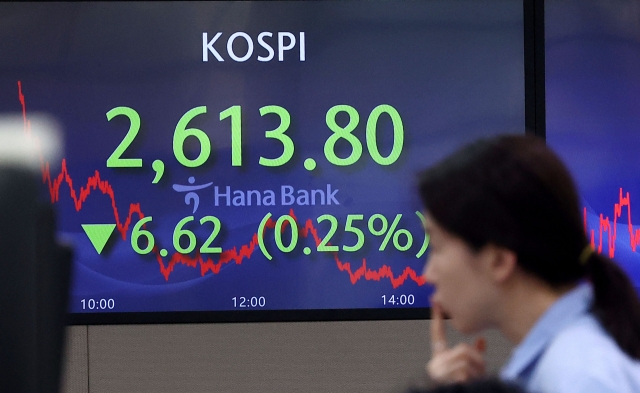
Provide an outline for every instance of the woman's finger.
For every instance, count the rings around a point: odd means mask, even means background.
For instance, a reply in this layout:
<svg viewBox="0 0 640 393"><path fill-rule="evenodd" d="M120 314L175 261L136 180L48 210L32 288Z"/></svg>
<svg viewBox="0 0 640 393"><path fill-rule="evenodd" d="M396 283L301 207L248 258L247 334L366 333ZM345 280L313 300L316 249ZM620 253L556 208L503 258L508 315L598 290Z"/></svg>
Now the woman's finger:
<svg viewBox="0 0 640 393"><path fill-rule="evenodd" d="M486 363L481 353L471 346L467 344L459 344L454 348L443 351L434 356L427 366L427 371L432 379L438 382L460 382L479 378L484 375Z"/></svg>
<svg viewBox="0 0 640 393"><path fill-rule="evenodd" d="M467 344L462 343L458 345L451 350L451 361L464 361L468 362L470 366L484 370L485 362L483 354L473 347Z"/></svg>
<svg viewBox="0 0 640 393"><path fill-rule="evenodd" d="M446 334L443 315L441 307L436 303L432 302L431 314L432 318L430 332L431 330L431 335L432 357L448 349Z"/></svg>

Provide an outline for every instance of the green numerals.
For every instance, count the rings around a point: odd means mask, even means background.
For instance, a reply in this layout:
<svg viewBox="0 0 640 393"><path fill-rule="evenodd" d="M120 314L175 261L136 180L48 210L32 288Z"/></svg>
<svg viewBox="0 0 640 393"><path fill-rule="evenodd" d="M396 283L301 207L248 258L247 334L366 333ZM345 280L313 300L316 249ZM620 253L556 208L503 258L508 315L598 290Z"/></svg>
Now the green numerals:
<svg viewBox="0 0 640 393"><path fill-rule="evenodd" d="M364 216L360 214L349 214L347 218L345 226L345 231L350 232L355 234L357 238L356 244L352 246L343 245L343 250L349 252L354 252L360 250L364 244L365 239L363 231L358 228L353 226L354 220L363 220Z"/></svg>
<svg viewBox="0 0 640 393"><path fill-rule="evenodd" d="M316 243L318 252L336 252L340 251L340 246L330 244L340 225L336 217L329 214L320 215L317 219L318 224L328 221L330 225L326 234L323 238L319 239L315 228L308 221L301 231L296 218L291 214L281 215L273 225L272 213L267 213L261 221L256 234L259 249L268 260L273 260L265 245L264 240L266 227L272 225L276 247L283 253L290 253L296 248L301 235L308 238L311 233ZM392 245L395 250L402 252L408 251L413 246L413 236L410 231L400 225L404 214L396 214L392 221L382 214L372 214L365 223L364 214L348 214L345 220L344 229L346 244L342 245L341 250L347 252L356 252L361 250L365 243L365 232L361 227L368 229L367 233L382 238L378 251L385 251L388 245ZM134 226L131 235L131 247L137 253L143 255L153 252L162 257L166 257L168 253L167 249L157 247L153 234L145 228L147 224L152 222L152 216L142 217ZM172 239L173 247L178 254L189 254L194 252L198 243L198 239L192 229L186 228L195 220L194 216L189 216L180 220L175 226ZM207 223L212 223L213 227L209 235L199 250L199 254L222 253L222 247L212 247L212 244L221 231L221 221L215 216L204 216L199 222L202 227ZM426 250L429 244L429 237L425 234L423 243L415 258L420 258ZM304 247L303 251L304 255L311 255L311 247ZM420 212L416 211L418 217L424 225L424 217Z"/></svg>
<svg viewBox="0 0 640 393"><path fill-rule="evenodd" d="M283 215L276 221L275 228L275 238L276 244L279 250L285 253L289 253L294 249L297 244L298 238L298 227L296 221L289 215ZM286 247L282 239L282 234L284 230L283 226L285 222L289 224L291 228L291 237L290 244Z"/></svg>
<svg viewBox="0 0 640 393"><path fill-rule="evenodd" d="M356 235L356 242L353 246L343 245L342 250L349 252L354 252L359 250L363 247L365 240L364 232L360 229L354 226L354 221L363 220L364 216L360 214L351 214L346 217L345 232L349 232ZM317 247L317 251L322 252L335 252L339 251L339 246L327 245L328 243L335 234L339 225L337 219L333 215L325 214L318 217L316 222L320 223L324 221L329 221L331 225L329 230L326 235L321 241Z"/></svg>
<svg viewBox="0 0 640 393"><path fill-rule="evenodd" d="M242 131L241 122L241 107L238 105L229 108L225 110L220 113L220 119L221 121L229 117L231 118L232 152L232 166L242 166L242 152L241 129Z"/></svg>
<svg viewBox="0 0 640 393"><path fill-rule="evenodd" d="M187 254L192 252L196 247L197 240L195 234L190 230L183 228L186 224L194 220L194 216L188 216L178 222L174 230L173 237L173 245L176 251L182 254ZM199 249L200 253L222 253L222 247L211 247L211 244L220 232L221 226L220 220L216 217L212 216L206 216L199 220L201 225L207 222L213 223L213 230L205 242ZM180 240L186 237L187 241L187 247L182 247L183 242Z"/></svg>
<svg viewBox="0 0 640 393"><path fill-rule="evenodd" d="M197 167L206 162L210 155L211 151L211 146L210 141L207 135L204 131L194 128L186 128L189 122L196 116L206 113L207 111L206 106L201 106L192 109L185 113L179 121L176 127L173 139L173 151L178 162L187 167ZM194 159L187 158L184 153L184 141L190 136L197 138L201 147L199 155Z"/></svg>
<svg viewBox="0 0 640 393"><path fill-rule="evenodd" d="M194 220L194 216L188 216L179 221L174 229L173 236L173 245L175 250L179 253L184 254L188 254L194 251L196 247L197 239L195 234L190 230L183 227ZM155 245L155 240L152 233L141 228L146 224L152 221L152 217L148 216L139 220L133 228L131 236L131 246L136 253L143 255L150 253L153 249ZM211 216L206 216L200 219L200 224L203 225L208 222L213 223L213 230L199 250L201 254L212 253L222 253L222 247L211 247L211 243L215 240L221 229L221 222L217 217ZM140 247L140 238L146 239L146 246ZM160 253L165 257L165 249Z"/></svg>
<svg viewBox="0 0 640 393"><path fill-rule="evenodd" d="M338 227L338 223L337 219L333 216L328 214L324 214L317 218L317 222L320 223L323 221L328 221L332 224L326 236L322 239L320 243L317 247L317 251L322 252L336 252L340 249L338 246L328 246L327 244L335 233Z"/></svg>
<svg viewBox="0 0 640 393"><path fill-rule="evenodd" d="M185 224L194 220L194 216L189 216L179 221L174 230L173 237L173 245L176 251L182 254L187 254L191 252L195 249L196 245L196 237L194 233L188 230L182 228ZM188 238L188 243L187 247L181 247L180 239L185 236Z"/></svg>
<svg viewBox="0 0 640 393"><path fill-rule="evenodd" d="M125 167L129 168L134 167L142 167L142 159L138 158L121 158L122 155L132 142L137 135L140 129L141 122L139 114L134 110L128 107L116 107L106 113L107 120L110 121L115 117L120 115L125 116L130 120L130 127L125 137L110 156L107 160L106 167Z"/></svg>
<svg viewBox="0 0 640 393"><path fill-rule="evenodd" d="M136 253L144 255L149 253L153 248L155 244L155 240L152 234L148 231L141 229L146 223L152 221L152 217L150 215L139 220L134 227L132 231L131 239L131 243L132 247ZM147 240L147 245L144 249L139 246L139 238L142 237Z"/></svg>
<svg viewBox="0 0 640 393"><path fill-rule="evenodd" d="M404 129L401 117L395 108L389 105L382 104L373 109L367 121L366 128L366 140L368 151L375 162L381 165L389 165L397 161L402 151L404 140ZM325 156L330 163L339 166L346 166L351 165L358 161L362 154L362 145L360 141L353 133L359 122L359 114L353 107L346 105L337 105L329 109L326 115L326 124L333 133L326 141L324 147ZM393 126L393 146L391 152L387 157L383 157L379 152L377 136L377 128L379 117L384 113L390 116ZM341 138L346 140L351 146L352 150L351 154L345 158L338 157L335 152L335 145ZM343 127L337 124L336 117L341 112L347 112L349 119L347 125Z"/></svg>
<svg viewBox="0 0 640 393"><path fill-rule="evenodd" d="M347 105L335 105L328 110L325 117L327 127L332 131L324 143L324 153L328 162L337 166L347 166L357 163L363 152L363 144L355 134L360 121L360 115L354 107ZM404 145L404 126L398 111L390 105L382 104L372 110L366 122L366 146L371 157L378 165L391 165L399 159ZM207 113L207 106L198 106L187 111L178 121L173 136L173 152L177 161L185 167L198 167L206 163L212 154L211 140L204 130L188 126L196 117ZM282 144L282 154L276 158L259 157L259 164L268 167L279 167L289 162L295 153L295 143L287 133L291 125L291 115L284 107L273 105L260 107L259 112L262 117L272 114L277 116L281 122L275 129L265 131L264 135L265 139L274 139ZM118 116L125 116L129 119L130 127L124 138L107 160L107 167L142 167L142 158L121 158L125 152L133 142L140 130L141 120L139 114L131 108L122 106L111 109L106 114L108 122ZM219 112L220 121L230 119L231 137L231 165L238 167L243 166L242 145L242 108L238 104ZM391 120L393 128L393 145L389 155L383 156L380 152L378 141L378 125L381 115L387 115ZM190 137L195 138L201 148L196 158L189 158L185 153L185 143ZM338 157L336 145L347 143L351 152L345 157ZM305 162L305 168L310 171L316 168L315 160L308 158ZM346 125L340 125L336 119L342 114L346 114ZM153 168L158 173L164 169Z"/></svg>
<svg viewBox="0 0 640 393"><path fill-rule="evenodd" d="M362 153L362 146L360 141L352 134L359 122L359 115L355 108L347 105L337 105L328 110L326 117L326 124L333 133L326 141L324 147L325 156L330 163L340 166L347 166L356 162L360 157ZM338 157L335 152L335 144L341 137L351 144L352 150L351 154L345 158ZM346 112L349 116L348 124L344 127L339 126L336 121L336 115L341 112Z"/></svg>
<svg viewBox="0 0 640 393"><path fill-rule="evenodd" d="M395 162L400 156L403 147L404 137L404 127L400 116L396 109L389 105L378 105L371 113L367 121L366 130L366 138L368 150L371 156L375 162L381 165L389 165ZM393 147L391 152L387 157L383 157L379 152L377 144L377 125L379 117L382 113L387 113L391 118L393 125Z"/></svg>
<svg viewBox="0 0 640 393"><path fill-rule="evenodd" d="M291 159L294 153L294 144L290 137L285 134L290 125L290 115L287 110L279 106L267 106L260 108L261 117L271 113L278 115L280 118L281 124L274 130L265 132L265 138L273 138L279 140L283 145L283 153L279 157L272 159L260 157L259 162L260 165L274 167L283 165Z"/></svg>
<svg viewBox="0 0 640 393"><path fill-rule="evenodd" d="M204 216L200 221L201 226L206 222L210 222L214 224L213 230L210 235L200 249L200 253L221 253L223 248L219 247L211 247L211 243L212 243L219 233L221 228L221 222L217 217L213 216Z"/></svg>

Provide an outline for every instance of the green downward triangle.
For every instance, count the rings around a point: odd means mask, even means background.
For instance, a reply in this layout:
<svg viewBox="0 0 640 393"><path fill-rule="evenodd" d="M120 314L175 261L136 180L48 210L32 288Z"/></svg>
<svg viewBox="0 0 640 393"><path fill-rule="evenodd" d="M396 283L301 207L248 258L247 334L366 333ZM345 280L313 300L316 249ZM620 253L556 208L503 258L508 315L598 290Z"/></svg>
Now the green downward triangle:
<svg viewBox="0 0 640 393"><path fill-rule="evenodd" d="M100 255L104 247L112 234L117 224L82 224L82 228L83 228L86 234L98 253Z"/></svg>

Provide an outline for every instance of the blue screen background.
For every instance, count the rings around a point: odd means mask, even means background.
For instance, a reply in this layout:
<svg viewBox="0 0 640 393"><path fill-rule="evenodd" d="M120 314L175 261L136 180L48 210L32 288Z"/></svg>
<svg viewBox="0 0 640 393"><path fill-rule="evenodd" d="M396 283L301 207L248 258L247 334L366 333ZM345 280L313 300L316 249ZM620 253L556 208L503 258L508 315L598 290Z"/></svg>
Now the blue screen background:
<svg viewBox="0 0 640 393"><path fill-rule="evenodd" d="M416 173L461 145L482 136L524 130L524 84L522 3L499 1L434 2L337 2L148 3L8 4L1 6L11 24L0 24L0 55L0 111L20 112L17 81L21 82L27 113L46 112L55 116L64 129L66 167L73 184L61 183L56 203L60 233L75 245L74 275L70 308L72 312L220 311L238 309L232 298L264 297L269 310L427 307L430 289L419 281L426 256L415 258L425 236L415 212L422 210L414 189ZM212 230L196 224L200 218L211 214L221 219L223 230L213 245L228 250L249 244L263 217L269 212L276 218L293 210L301 226L310 218L322 238L328 231L328 223L316 223L316 217L332 213L340 224L331 244L354 245L355 235L344 231L347 214L365 215L357 226L365 233L365 246L358 252L302 254L303 246L316 247L311 238L301 237L292 253L281 253L274 245L274 230L265 231L265 245L274 258L268 261L257 248L249 259L224 264L218 273L181 263L162 275L173 252L172 233L178 221L192 214L193 205L185 204L185 194L174 190L173 184L187 185L192 176L196 185L213 183L198 192L199 206L188 228L198 236L198 247ZM274 190L278 201L282 185L308 190L325 189L330 184L340 205L215 207L214 186L236 190ZM381 103L396 108L404 125L404 145L399 161L386 167L373 162L365 144L365 125L370 112ZM153 253L142 257L131 250L131 230L140 217L134 213L124 239L116 229L103 253L98 255L80 225L116 223L114 210L123 223L132 204L139 204L142 212L154 220L145 227L170 254L159 262ZM323 148L331 133L324 118L330 107L345 104L357 109L361 121L353 132L363 145L363 155L354 165L339 167L328 163ZM173 155L172 142L177 122L189 109L205 105L208 111L188 124L205 131L212 142L212 157L200 168L184 168ZM298 47L285 54L284 61L259 62L256 36L262 31L305 33L306 60L298 61ZM291 126L287 133L295 143L295 153L289 164L273 169L257 164L260 156L274 158L282 153L282 145L263 134L279 125L276 116L259 116L260 107L279 104L291 114ZM106 161L123 139L130 123L122 116L107 122L106 112L118 106L132 107L141 117L141 130L122 157L143 159L143 168L106 168ZM379 252L382 239L367 232L366 220L374 214L382 214L390 221L402 214L398 229L408 229L414 240L409 250L400 252L391 245ZM231 167L231 138L229 118L220 122L219 113L233 105L242 106L243 167ZM254 54L247 62L232 62L226 50L227 37L239 30L254 38ZM418 274L395 287L389 278L370 273L354 282L335 260L349 262L353 273L364 264L374 274L386 265L396 279L407 268ZM108 195L94 189L78 211L71 198L71 189L78 193L96 173L114 189L115 209ZM224 33L215 46L226 61L202 62L202 33ZM391 119L384 114L377 125L380 154L388 155L393 144ZM87 299L114 299L114 309L87 309ZM159 158L167 167L161 182L154 184L151 163ZM383 304L382 296L413 295L413 304ZM342 141L335 146L338 156L346 157L351 147ZM302 166L305 159L314 158L319 166L311 172ZM191 140L186 146L187 154L198 155L198 144ZM60 162L51 162L51 175L56 177L61 170ZM207 256L217 264L219 255Z"/></svg>

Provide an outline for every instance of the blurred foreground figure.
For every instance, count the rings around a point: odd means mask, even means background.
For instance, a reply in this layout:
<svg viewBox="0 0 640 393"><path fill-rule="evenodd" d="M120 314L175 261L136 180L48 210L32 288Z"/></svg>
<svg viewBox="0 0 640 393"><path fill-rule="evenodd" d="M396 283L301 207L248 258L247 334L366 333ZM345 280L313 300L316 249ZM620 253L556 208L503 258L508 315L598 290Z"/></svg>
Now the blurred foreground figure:
<svg viewBox="0 0 640 393"><path fill-rule="evenodd" d="M429 255L424 274L427 280L434 285L432 333L432 359L427 366L427 371L433 380L443 383L477 379L484 375L485 367L482 345L461 345L451 348L447 345L442 316L448 314L454 327L464 333L476 333L488 328L498 328L516 347L511 358L500 374L503 379L516 382L532 393L640 392L640 301L629 279L615 262L594 252L586 236L576 190L567 169L543 141L536 138L512 135L478 141L461 149L422 174L419 191L426 209L426 231L430 234Z"/></svg>
<svg viewBox="0 0 640 393"><path fill-rule="evenodd" d="M53 124L33 117L29 129L21 117L0 117L0 365L0 392L59 392L64 337L64 326L68 295L71 255L70 248L59 246L55 239L54 216L50 201L45 198L40 171L40 157L54 155L59 144L52 132Z"/></svg>
<svg viewBox="0 0 640 393"><path fill-rule="evenodd" d="M480 380L467 383L458 383L440 386L430 389L416 389L408 391L407 393L526 393L516 385L511 383L506 383L497 379L487 379L485 380Z"/></svg>

